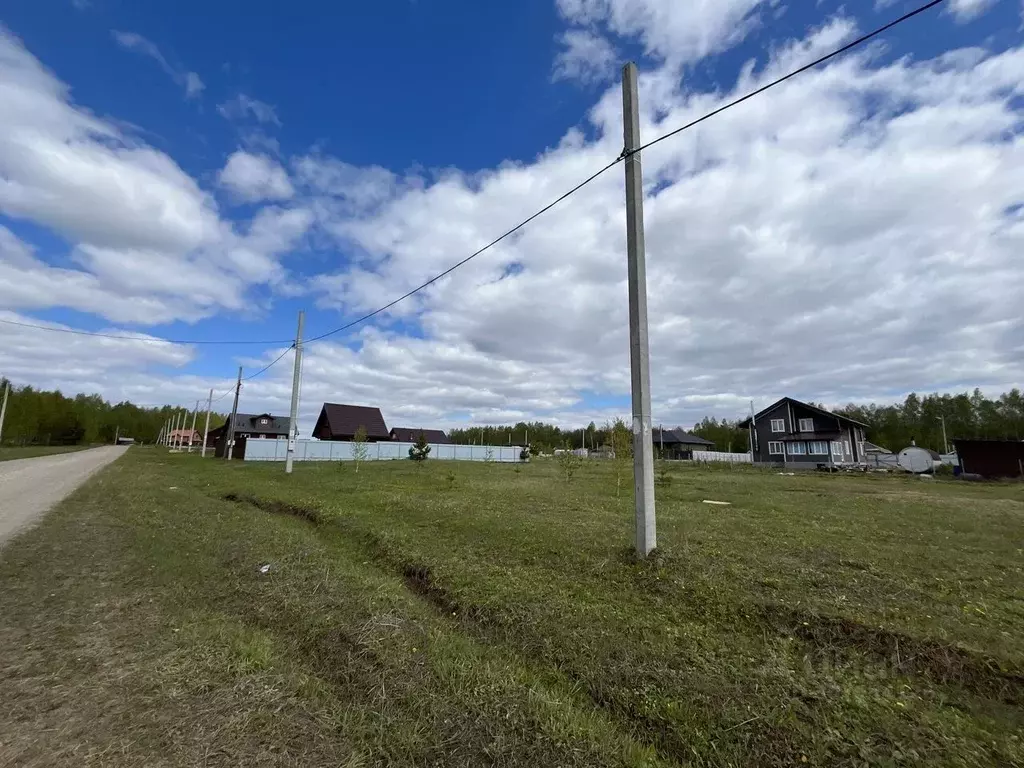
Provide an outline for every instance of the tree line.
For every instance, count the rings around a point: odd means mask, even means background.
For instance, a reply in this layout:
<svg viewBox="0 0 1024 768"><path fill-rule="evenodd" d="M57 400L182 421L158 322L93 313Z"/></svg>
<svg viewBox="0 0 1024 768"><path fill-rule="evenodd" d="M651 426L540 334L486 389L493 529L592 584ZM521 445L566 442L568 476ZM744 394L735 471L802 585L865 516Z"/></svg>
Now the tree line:
<svg viewBox="0 0 1024 768"><path fill-rule="evenodd" d="M911 392L902 402L891 404L847 405L834 411L870 425L867 431L869 441L895 451L914 443L943 453L955 438L1024 439L1024 394L1016 388L995 398L985 397L978 388L971 393L919 395ZM169 406L145 408L126 401L111 405L97 394L66 397L59 391L45 391L28 386L11 388L2 438L7 444L73 444L113 443L116 434L143 442L154 442L166 421L182 409ZM458 444L530 446L534 452L549 453L558 448L600 448L614 443L615 424L599 426L593 422L576 428L564 428L539 421L521 422L512 425L480 426L449 430L449 437ZM737 426L745 416L734 420L705 418L686 431L713 442L718 451L744 452L748 450L748 431ZM211 415L212 429L226 422L222 414ZM205 420L199 417L197 427Z"/></svg>
<svg viewBox="0 0 1024 768"><path fill-rule="evenodd" d="M913 392L900 402L890 404L846 405L833 411L870 425L867 431L868 440L896 452L913 443L942 453L953 448L952 441L957 438L1004 439L1024 440L1024 394L1016 388L995 398L988 398L977 388L972 393L919 395ZM557 448L598 448L609 445L613 425L596 426L594 422L575 428L563 428L537 421L512 425L484 426L450 430L449 435L456 443L495 445L529 445L536 451L548 453ZM706 417L690 428L674 427L713 442L717 451L745 452L749 450L749 431L738 426L746 416L734 419Z"/></svg>
<svg viewBox="0 0 1024 768"><path fill-rule="evenodd" d="M165 406L154 408L144 408L126 401L111 405L98 394L68 397L57 391L38 390L30 386L11 387L2 434L4 444L29 445L75 445L113 443L116 435L132 438L138 442L153 443L168 419L183 410L179 407ZM225 423L225 417L219 414L211 414L210 429ZM197 428L201 431L205 423L205 412L197 417ZM0 379L0 397L7 382ZM192 425L189 417L185 428Z"/></svg>

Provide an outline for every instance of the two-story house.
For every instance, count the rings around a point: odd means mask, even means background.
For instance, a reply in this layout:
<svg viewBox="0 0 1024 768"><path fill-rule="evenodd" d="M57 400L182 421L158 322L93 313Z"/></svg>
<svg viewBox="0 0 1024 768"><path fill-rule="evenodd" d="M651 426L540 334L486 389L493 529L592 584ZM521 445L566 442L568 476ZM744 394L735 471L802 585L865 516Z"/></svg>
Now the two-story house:
<svg viewBox="0 0 1024 768"><path fill-rule="evenodd" d="M753 457L755 462L799 466L810 468L820 464L835 465L863 463L865 458L864 441L867 424L788 397L785 397L741 423L740 427L751 430L753 438Z"/></svg>

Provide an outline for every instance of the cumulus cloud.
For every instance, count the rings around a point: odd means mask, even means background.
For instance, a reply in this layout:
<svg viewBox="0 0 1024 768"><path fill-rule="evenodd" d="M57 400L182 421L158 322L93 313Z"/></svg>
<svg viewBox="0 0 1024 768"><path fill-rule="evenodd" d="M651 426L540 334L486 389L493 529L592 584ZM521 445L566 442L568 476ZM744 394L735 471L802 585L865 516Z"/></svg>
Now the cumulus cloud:
<svg viewBox="0 0 1024 768"><path fill-rule="evenodd" d="M655 422L689 425L705 415L740 416L751 398L763 405L783 394L829 403L898 397L909 390L1008 389L1024 379L1024 324L1018 311L1024 276L1017 263L1024 241L1020 178L1024 177L1024 46L996 52L970 47L927 60L880 58L879 50L866 50L804 75L644 152L651 355ZM391 422L426 426L541 418L575 425L628 412L629 374L622 168L617 166L519 233L355 331L307 347L301 418L306 434L323 400L380 405ZM621 151L621 95L611 86L595 101L585 130L572 130L537 158L472 173L449 170L431 177L404 176L316 152L278 165L293 190L286 202L264 208L246 227L227 227L202 191L186 195L214 235L200 237L199 249L243 287L253 281L290 286L278 258L316 231L329 234L348 260L305 283L326 312L310 313L310 336L383 305L446 269L610 161ZM622 16L625 0L562 0L562 11L583 30L603 25L637 37L666 63L641 75L641 131L648 139L682 125L854 36L855 23L839 16L798 41L775 46L767 62L743 66L735 83L707 91L681 86L667 33L689 57L729 44L721 18L741 27L754 23L758 3L674 4L635 0L633 22ZM142 278L114 260L125 251L179 253L116 229L117 236L76 248L74 259L105 283L119 278L130 293ZM285 411L290 390L290 368L283 363L245 386L242 409ZM4 269L37 270L38 255L10 234L0 236ZM104 150L119 136L111 125L73 109L77 133ZM68 122L66 96L58 95L28 125L45 135ZM6 128L0 122L0 161L5 181L16 164L2 150ZM253 371L284 350L277 348L243 361ZM681 17L701 21L706 35L695 43ZM35 74L31 94L54 87L52 79ZM198 398L212 383L182 376ZM137 371L121 378L142 388L149 374Z"/></svg>
<svg viewBox="0 0 1024 768"><path fill-rule="evenodd" d="M755 10L760 6L774 6L778 0L717 0L713 2L679 2L675 0L557 0L558 9L565 19L574 24L590 27L603 25L616 35L640 38L648 53L673 64L685 64L725 49L741 41L756 24Z"/></svg>
<svg viewBox="0 0 1024 768"><path fill-rule="evenodd" d="M614 78L617 69L618 55L613 45L605 37L585 29L573 29L563 33L559 40L563 48L555 59L552 77L554 81L565 80L575 81L585 84L595 84L605 82Z"/></svg>
<svg viewBox="0 0 1024 768"><path fill-rule="evenodd" d="M112 34L115 40L122 48L148 57L156 61L163 71L176 83L185 89L186 99L197 98L206 87L197 73L185 70L171 65L155 44L143 36L133 32L125 32L113 30Z"/></svg>
<svg viewBox="0 0 1024 768"><path fill-rule="evenodd" d="M1024 48L994 54L971 48L928 61L877 64L868 52L799 78L645 154L649 302L655 420L689 424L714 407L742 412L749 397L766 400L785 393L831 403L897 395L911 389L1010 388L1023 378L1024 325L1017 307L1024 277L1014 262L1024 242L1019 179L1024 170L1021 103ZM506 242L394 309L391 320L416 318L429 343L512 366L473 383L529 413L567 413L587 390L625 397L629 386L624 227L620 169L614 170ZM334 230L366 252L360 263L314 281L324 303L354 314L381 305L438 273L617 155L621 120L618 90L612 87L592 112L597 138L590 144L570 138L535 161L470 176L454 172L426 187L402 191L373 213L337 222ZM642 80L644 136L654 136L704 113L854 33L852 22L838 18L802 41L778 49L765 69L745 68L733 93L705 93L674 90L655 72ZM518 374L551 395L550 401L525 395ZM451 385L448 410L459 410L464 397Z"/></svg>
<svg viewBox="0 0 1024 768"><path fill-rule="evenodd" d="M244 120L253 119L260 123L266 123L280 126L281 124L274 107L261 101L240 93L235 97L219 105L218 112L224 117L230 120Z"/></svg>
<svg viewBox="0 0 1024 768"><path fill-rule="evenodd" d="M295 194L287 173L281 165L267 155L253 154L239 149L231 155L218 177L220 185L230 191L235 198L247 202L273 201L288 199Z"/></svg>
<svg viewBox="0 0 1024 768"><path fill-rule="evenodd" d="M283 272L277 261L283 245L297 240L297 228L309 215L278 216L272 211L241 227L221 219L214 200L168 156L127 135L112 121L100 119L71 102L67 86L44 68L7 29L0 28L0 178L0 214L50 228L72 243L70 259L59 258L64 254L38 253L27 245L11 246L12 233L4 229L0 265L5 277L0 292L7 306L26 308L69 306L120 322L159 323L177 319L195 320L244 305L245 290L254 283L283 281ZM51 266L53 260L72 263ZM269 187L281 194L281 185Z"/></svg>

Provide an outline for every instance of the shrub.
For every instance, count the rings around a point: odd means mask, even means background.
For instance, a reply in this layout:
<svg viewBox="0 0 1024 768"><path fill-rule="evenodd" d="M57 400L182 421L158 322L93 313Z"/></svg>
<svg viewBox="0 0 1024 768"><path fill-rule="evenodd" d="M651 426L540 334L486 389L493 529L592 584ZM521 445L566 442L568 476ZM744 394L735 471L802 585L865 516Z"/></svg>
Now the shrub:
<svg viewBox="0 0 1024 768"><path fill-rule="evenodd" d="M431 447L427 443L424 433L420 431L414 444L409 450L409 459L416 461L421 462L426 460L431 452Z"/></svg>

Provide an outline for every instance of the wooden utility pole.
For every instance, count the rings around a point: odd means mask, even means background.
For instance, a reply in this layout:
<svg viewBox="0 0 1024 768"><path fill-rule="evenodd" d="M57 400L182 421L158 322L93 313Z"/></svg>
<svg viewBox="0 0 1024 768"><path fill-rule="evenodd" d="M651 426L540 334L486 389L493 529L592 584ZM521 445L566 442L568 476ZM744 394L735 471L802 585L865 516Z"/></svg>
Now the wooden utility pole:
<svg viewBox="0 0 1024 768"><path fill-rule="evenodd" d="M638 77L636 65L630 61L623 69L623 84L624 161L626 186L627 259L629 311L635 501L635 546L638 553L646 557L657 545L653 464L647 298L643 206L643 187L641 158L637 148L641 145L638 94Z"/></svg>
<svg viewBox="0 0 1024 768"><path fill-rule="evenodd" d="M230 461L232 457L234 441L235 423L237 414L243 368L239 366L238 375L235 391L232 411L225 437L226 439L226 459Z"/></svg>
<svg viewBox="0 0 1024 768"><path fill-rule="evenodd" d="M187 452L190 454L193 442L193 437L195 433L196 420L198 411L198 408L201 401L197 400L193 412Z"/></svg>
<svg viewBox="0 0 1024 768"><path fill-rule="evenodd" d="M201 450L201 457L205 458L206 449L207 445L210 419L212 407L213 393L213 389L211 388L208 399L208 405L204 430L203 439Z"/></svg>
<svg viewBox="0 0 1024 768"><path fill-rule="evenodd" d="M302 338L304 326L304 311L300 310L298 316L297 333L294 348L295 349L293 375L293 382L290 409L289 434L287 446L285 470L287 475L293 472L293 463L298 433L297 426L297 420L299 404L302 355Z"/></svg>
<svg viewBox="0 0 1024 768"><path fill-rule="evenodd" d="M944 453L949 455L949 445L947 437L945 421L944 416L940 416L940 422L941 420L943 439Z"/></svg>

